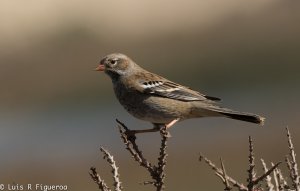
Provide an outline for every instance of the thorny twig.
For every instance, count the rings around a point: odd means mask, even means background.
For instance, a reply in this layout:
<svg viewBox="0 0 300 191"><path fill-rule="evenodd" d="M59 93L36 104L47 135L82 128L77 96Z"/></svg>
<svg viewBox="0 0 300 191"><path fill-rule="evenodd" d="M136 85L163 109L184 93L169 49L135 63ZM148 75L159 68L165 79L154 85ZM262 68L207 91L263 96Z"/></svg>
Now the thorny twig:
<svg viewBox="0 0 300 191"><path fill-rule="evenodd" d="M224 191L228 191L232 190L232 189L228 181L228 177L226 172L224 163L223 162L222 158L220 158L221 167L223 172L222 176L220 178L222 179L225 186L225 187Z"/></svg>
<svg viewBox="0 0 300 191"><path fill-rule="evenodd" d="M121 137L126 147L126 148L137 162L143 167L147 169L151 174L154 173L154 168L152 164L145 159L143 155L135 141L136 139L135 135L133 135L129 133L130 131L125 124L124 124L117 119L116 119Z"/></svg>
<svg viewBox="0 0 300 191"><path fill-rule="evenodd" d="M97 172L95 167L91 167L90 170L91 172L89 173L91 177L98 186L100 190L105 191L111 191L104 181Z"/></svg>
<svg viewBox="0 0 300 191"><path fill-rule="evenodd" d="M275 184L276 191L279 191L279 182L275 171L273 171L273 176ZM274 167L274 163L272 162L271 161L271 166Z"/></svg>
<svg viewBox="0 0 300 191"><path fill-rule="evenodd" d="M115 191L121 191L122 189L121 182L119 177L120 177L118 170L118 168L114 159L112 155L106 150L102 147L101 146L100 150L104 155L104 159L106 159L108 163L109 163L112 168L112 172L114 180L114 183Z"/></svg>
<svg viewBox="0 0 300 191"><path fill-rule="evenodd" d="M164 188L165 175L166 176L165 172L166 162L167 156L168 156L166 151L167 145L167 140L169 136L169 134L167 131L166 127L163 127L160 131L161 136L162 138L161 143L160 152L158 160L158 165L157 172L159 175L158 179L157 180L158 185L157 186L157 190L163 190Z"/></svg>
<svg viewBox="0 0 300 191"><path fill-rule="evenodd" d="M248 171L248 180L247 178L248 183L247 187L240 183L235 180L227 175L224 174L224 171L216 167L216 165L210 161L210 160L205 157L201 155L200 156L199 160L201 161L203 158L207 164L213 169L218 176L222 179L222 180L224 184L224 175L225 177L225 181L227 177L227 179L233 186L237 188L241 191L248 191L261 190L261 188L255 188L255 186L259 185L259 183L265 179L279 166L281 162L278 162L278 163L274 165L268 170L266 170L264 174L257 178L256 177L254 170L254 166L255 166L254 162L254 158L253 145L251 137L249 137L249 152L250 150L249 159L249 165L250 167Z"/></svg>
<svg viewBox="0 0 300 191"><path fill-rule="evenodd" d="M264 174L257 178L253 181L254 185L257 185L262 181L274 171L281 163L282 162L279 162L277 163L271 168L266 172Z"/></svg>
<svg viewBox="0 0 300 191"><path fill-rule="evenodd" d="M266 182L268 191L282 191L286 190L291 191L300 191L298 167L296 160L296 154L289 130L286 128L290 153L285 159L287 166L289 170L292 184L293 185L290 187L278 167L281 162L275 164L271 163L272 166L269 171L263 159L261 161L263 166L264 174L256 178L254 156L253 142L251 137L249 137L249 165L247 183L248 181L247 187L227 175L222 159L220 159L221 165L221 169L219 168L207 158L201 155L199 159L201 161L203 158L207 164L214 170L216 175L220 178L225 186L225 191L233 190L230 184L234 187L238 188L239 191L254 191L263 190L259 183L265 180ZM117 120L122 140L126 146L126 148L137 162L143 167L147 169L154 181L145 181L144 184L151 184L155 186L157 191L165 190L164 189L165 170L167 154L166 150L167 146L167 142L169 135L166 127L160 129L161 137L161 146L157 166L153 165L146 159L136 143L136 136L121 122ZM104 157L109 163L112 168L112 172L114 176L114 183L115 191L121 191L122 189L119 177L118 169L112 155L108 151L101 147L100 149L104 156ZM91 167L89 174L101 191L111 191L111 190L97 172L95 167ZM275 189L272 180L270 175L273 171L274 175ZM292 186L294 189L291 189Z"/></svg>
<svg viewBox="0 0 300 191"><path fill-rule="evenodd" d="M254 152L253 141L250 135L249 138L249 164L248 177L247 182L248 180L248 186L247 184L248 190L253 190L254 188L254 182L256 178L256 175L254 170L255 166L254 157Z"/></svg>
<svg viewBox="0 0 300 191"><path fill-rule="evenodd" d="M291 158L291 160L288 159L288 157L286 158L287 164L290 170L290 174L293 186L293 187L296 191L300 191L300 186L299 179L300 179L298 171L298 167L296 159L296 155L293 143L292 142L292 138L288 128L286 128L288 140L288 144L290 152L289 155Z"/></svg>
<svg viewBox="0 0 300 191"><path fill-rule="evenodd" d="M276 174L278 181L278 186L279 184L278 188L280 191L284 191L285 189L289 189L289 185L288 187L286 180L284 178L280 169L276 168L274 172Z"/></svg>
<svg viewBox="0 0 300 191"><path fill-rule="evenodd" d="M199 161L202 161L204 159L205 162L215 171L216 175L220 177L224 177L224 175L222 169L218 168L214 163L207 158L201 154L200 153ZM241 191L248 191L247 187L245 186L241 183L240 183L229 176L227 176L227 180L235 187L239 189Z"/></svg>
<svg viewBox="0 0 300 191"><path fill-rule="evenodd" d="M104 155L104 157L103 158L107 160L107 161L110 165L112 169L112 172L114 180L114 190L117 191L121 191L122 189L119 172L118 173L118 168L115 161L113 157L107 150L102 147L101 146L100 150ZM89 173L91 177L98 186L100 190L105 191L110 191L112 190L108 187L103 179L101 179L100 175L97 173L96 168L92 167L90 168L91 172Z"/></svg>
<svg viewBox="0 0 300 191"><path fill-rule="evenodd" d="M272 182L272 179L270 175L266 176L266 187L268 191L272 191L274 190L274 186ZM268 169L266 165L266 164L262 158L261 160L261 164L262 162L263 169L265 173L269 170Z"/></svg>
<svg viewBox="0 0 300 191"><path fill-rule="evenodd" d="M169 137L169 135L165 127L161 129L160 128L161 140L160 155L158 159L158 164L157 166L153 165L143 156L142 152L138 147L136 143L136 139L135 135L132 135L131 130L123 123L118 120L116 120L118 124L119 131L121 135L121 137L126 147L126 148L137 162L149 172L153 180L154 181L145 181L144 184L151 184L155 186L157 191L159 191L164 190L165 186L164 187L165 181L165 170L167 154L166 150L167 146L167 141Z"/></svg>

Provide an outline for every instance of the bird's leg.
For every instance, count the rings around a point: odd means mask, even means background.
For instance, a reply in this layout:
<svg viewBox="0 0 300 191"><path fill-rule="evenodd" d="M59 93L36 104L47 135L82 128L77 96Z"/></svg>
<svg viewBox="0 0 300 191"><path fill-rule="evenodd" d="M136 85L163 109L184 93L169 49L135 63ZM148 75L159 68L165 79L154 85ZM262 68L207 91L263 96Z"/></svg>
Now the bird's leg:
<svg viewBox="0 0 300 191"><path fill-rule="evenodd" d="M174 124L180 120L180 118L178 118L174 120L167 124L154 124L154 127L150 129L133 130L129 130L127 131L127 135L130 137L135 137L135 134L142 133L156 132L161 130L163 127L167 127L165 128L167 129L171 128ZM168 137L170 137L172 136L168 134Z"/></svg>
<svg viewBox="0 0 300 191"><path fill-rule="evenodd" d="M165 133L164 136L162 132L164 131L161 131L162 136L171 137L171 133L170 135L169 131L166 131L173 126L174 124L180 120L180 118L178 118L168 123L163 125L164 126L159 129L164 128L165 128L166 132L165 130L166 135Z"/></svg>
<svg viewBox="0 0 300 191"><path fill-rule="evenodd" d="M180 118L178 118L174 120L167 124L165 124L166 128L167 129L171 128L174 124L180 120Z"/></svg>

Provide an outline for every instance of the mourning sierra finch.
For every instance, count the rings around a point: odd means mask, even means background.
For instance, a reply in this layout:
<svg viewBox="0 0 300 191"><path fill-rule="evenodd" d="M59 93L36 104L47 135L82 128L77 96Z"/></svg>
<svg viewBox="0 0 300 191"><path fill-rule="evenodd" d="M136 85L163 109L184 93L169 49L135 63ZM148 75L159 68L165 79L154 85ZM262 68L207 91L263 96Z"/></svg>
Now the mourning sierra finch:
<svg viewBox="0 0 300 191"><path fill-rule="evenodd" d="M178 121L192 118L209 117L226 117L238 120L260 124L262 125L265 119L259 115L236 111L218 106L216 102L220 100L219 98L208 96L200 93L189 88L173 82L156 74L149 72L142 68L124 54L115 53L106 56L101 60L99 66L94 70L103 71L111 78L115 94L121 104L130 114L139 119L148 121L154 124L154 129L138 130L138 132L146 132L159 130L159 127L163 125L167 127L170 127Z"/></svg>

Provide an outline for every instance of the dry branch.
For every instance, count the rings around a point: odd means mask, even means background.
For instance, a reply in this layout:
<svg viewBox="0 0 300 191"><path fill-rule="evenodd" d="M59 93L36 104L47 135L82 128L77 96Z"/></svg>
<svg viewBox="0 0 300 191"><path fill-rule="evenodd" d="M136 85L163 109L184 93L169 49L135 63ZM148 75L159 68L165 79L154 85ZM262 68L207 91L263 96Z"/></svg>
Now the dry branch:
<svg viewBox="0 0 300 191"><path fill-rule="evenodd" d="M273 171L273 176L275 184L276 191L279 191L279 182L275 171ZM274 167L274 163L271 163L271 166Z"/></svg>
<svg viewBox="0 0 300 191"><path fill-rule="evenodd" d="M274 186L272 182L272 179L270 175L269 175L267 176L266 177L266 187L268 191L274 191ZM269 170L268 169L266 165L266 164L262 158L261 160L261 164L262 162L263 169L265 173Z"/></svg>
<svg viewBox="0 0 300 191"><path fill-rule="evenodd" d="M121 139L122 139L126 147L126 148L137 162L143 167L147 169L151 174L154 173L154 168L152 164L145 159L143 155L135 141L136 140L136 136L135 135L130 133L130 131L125 124L124 124L117 119L116 120L118 124L119 131L121 135Z"/></svg>
<svg viewBox="0 0 300 191"><path fill-rule="evenodd" d="M289 130L287 127L287 131L289 154L285 158L285 159L290 175L292 186L289 186L281 171L278 167L282 162L279 162L275 164L271 163L272 168L268 169L266 164L262 158L261 161L264 172L261 176L257 177L255 170L255 162L253 142L252 138L249 136L249 154L248 158L249 163L247 183L246 186L227 175L222 158L220 158L221 168L219 168L207 158L200 154L200 161L204 160L221 180L225 186L224 191L230 191L234 188L236 188L240 191L253 191L264 190L261 185L265 180L267 191L300 191L300 180L295 150ZM148 171L152 179L151 181L144 181L144 185L152 184L156 189L156 191L161 191L165 189L165 178L166 176L165 169L167 162L167 142L169 137L170 137L166 127L162 127L160 130L161 140L160 150L157 165L153 165L145 158L136 141L135 131L130 130L127 126L118 120L117 119L118 126L122 141L125 143L126 148L137 163ZM101 147L100 150L104 155L104 159L109 163L112 169L114 184L114 191L121 191L122 189L119 172L113 156L108 151ZM89 173L94 182L98 185L99 189L103 191L111 191L111 190L97 172L95 167L91 167ZM272 182L272 179L270 175L273 171L275 186Z"/></svg>
<svg viewBox="0 0 300 191"><path fill-rule="evenodd" d="M164 127L160 129L161 139L161 144L160 151L158 159L158 163L157 166L151 164L143 155L142 151L141 151L136 143L136 137L128 127L123 123L118 120L116 120L118 124L119 131L121 135L121 139L122 139L127 149L135 160L137 162L149 172L151 177L152 177L153 181L146 181L145 180L144 185L150 184L155 186L157 191L159 191L164 190L165 186L165 175L166 177L165 170L167 154L166 150L167 148L167 141L170 136L166 128L167 127Z"/></svg>
<svg viewBox="0 0 300 191"><path fill-rule="evenodd" d="M168 156L166 151L167 145L167 139L169 138L169 134L166 128L167 127L165 127L160 130L161 138L162 138L161 143L160 152L158 160L158 165L157 172L159 176L158 175L157 184L157 190L163 190L164 188L166 174L165 173L166 162L167 156Z"/></svg>
<svg viewBox="0 0 300 191"><path fill-rule="evenodd" d="M118 168L114 159L112 155L106 150L102 147L101 146L100 150L104 155L104 160L105 158L110 165L112 169L113 179L114 177L114 183L115 191L121 191L122 189L121 182L119 177L120 177L118 170Z"/></svg>
<svg viewBox="0 0 300 191"><path fill-rule="evenodd" d="M200 161L204 160L212 169L218 177L224 177L224 175L223 170L217 167L216 166L214 163L207 158L201 154L200 153L199 161ZM247 187L235 180L229 176L227 174L227 179L233 186L237 188L241 191L248 191ZM223 179L222 180L223 182Z"/></svg>
<svg viewBox="0 0 300 191"><path fill-rule="evenodd" d="M288 156L286 159L288 166L288 167L290 170L290 174L293 185L293 187L296 191L300 191L300 186L299 179L300 179L298 171L298 167L296 159L296 155L293 143L292 142L292 138L288 128L286 128L288 140L288 144L290 152L289 155L291 159L289 160Z"/></svg>
<svg viewBox="0 0 300 191"><path fill-rule="evenodd" d="M262 175L256 179L255 179L253 183L255 184L253 185L257 185L262 181L274 171L281 163L282 162L279 162L275 164L275 165Z"/></svg>
<svg viewBox="0 0 300 191"><path fill-rule="evenodd" d="M223 182L225 186L225 187L224 191L228 191L232 190L232 189L228 181L228 177L226 172L224 163L223 162L222 158L220 158L221 167L223 172L223 173L221 177L222 180L223 178Z"/></svg>
<svg viewBox="0 0 300 191"><path fill-rule="evenodd" d="M253 190L254 188L255 183L254 182L256 178L256 174L254 170L255 167L254 154L253 140L252 139L250 135L248 140L249 142L249 162L248 177L247 182L248 180L248 186L247 184L248 190Z"/></svg>
<svg viewBox="0 0 300 191"><path fill-rule="evenodd" d="M228 191L228 187L226 184L226 179L235 187L239 189L239 191L253 191L262 190L262 189L259 184L264 180L278 167L281 162L279 162L272 167L271 169L267 170L265 170L265 173L257 178L255 173L254 170L255 165L254 161L254 157L253 142L251 137L249 137L249 165L248 176L247 183L248 181L247 187L237 181L229 176L228 176L224 170L224 166L222 161L221 160L222 169L220 169L213 163L208 159L202 155L201 154L199 160L201 161L203 158L207 164L211 167L217 176L221 178L222 181L225 186L225 190L227 189Z"/></svg>
<svg viewBox="0 0 300 191"><path fill-rule="evenodd" d="M98 186L100 190L105 191L111 191L108 186L107 186L105 182L100 176L97 172L95 167L91 167L90 170L91 172L89 173L91 177Z"/></svg>
<svg viewBox="0 0 300 191"><path fill-rule="evenodd" d="M114 182L114 190L117 191L121 191L122 189L119 172L118 173L118 168L115 161L113 157L107 150L102 147L101 146L100 151L103 153L104 157L103 157L110 165L112 169L112 171ZM91 172L89 173L91 177L98 186L100 190L105 191L111 191L111 189L107 186L105 182L100 176L96 170L96 168L95 167L91 167L90 170Z"/></svg>

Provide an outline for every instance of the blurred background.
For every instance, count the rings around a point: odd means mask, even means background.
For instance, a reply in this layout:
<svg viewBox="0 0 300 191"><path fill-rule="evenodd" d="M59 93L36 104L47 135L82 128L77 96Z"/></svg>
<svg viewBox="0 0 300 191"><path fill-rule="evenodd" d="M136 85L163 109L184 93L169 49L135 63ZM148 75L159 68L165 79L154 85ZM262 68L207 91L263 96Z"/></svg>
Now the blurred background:
<svg viewBox="0 0 300 191"><path fill-rule="evenodd" d="M294 138L296 152L300 153L299 107L300 35L300 22L299 1L265 0L254 0L250 1L234 0L221 1L213 0L189 0L141 1L135 0L113 1L104 0L68 1L53 0L37 1L16 1L2 0L0 4L0 115L0 183L37 184L66 184L71 191L94 190L98 189L88 175L89 168L94 165L109 184L112 180L109 167L100 154L99 147L103 146L111 151L120 167L121 179L126 190L153 190L152 186L143 186L138 184L149 179L148 173L134 162L122 143L117 130L115 119L119 119L133 129L148 128L152 125L135 119L125 112L115 98L110 80L106 75L93 71L102 57L113 52L120 52L128 55L144 68L209 95L222 98L222 105L235 109L259 114L266 117L266 125L262 128L254 124L220 118L196 119L181 122L171 129L172 137L169 142L169 154L167 170L167 190L182 190L186 188L193 190L223 190L223 185L209 168L198 160L200 152L217 163L222 155L228 174L245 183L246 177L248 146L248 136L252 136L255 142L256 159L264 158L267 163L281 161L288 152L285 129L288 125ZM145 154L154 163L158 155L159 141L158 133L138 136L138 141Z"/></svg>

